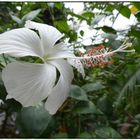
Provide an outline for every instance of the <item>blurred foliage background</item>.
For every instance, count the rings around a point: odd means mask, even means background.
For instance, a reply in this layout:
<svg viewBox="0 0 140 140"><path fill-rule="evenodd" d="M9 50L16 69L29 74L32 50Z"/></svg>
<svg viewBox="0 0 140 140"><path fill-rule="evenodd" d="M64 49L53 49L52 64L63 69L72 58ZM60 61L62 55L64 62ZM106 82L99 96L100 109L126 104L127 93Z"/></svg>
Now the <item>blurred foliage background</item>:
<svg viewBox="0 0 140 140"><path fill-rule="evenodd" d="M55 26L59 30L65 35L64 38L70 46L75 47L75 53L77 53L77 48L83 48L87 50L93 47L101 45L115 49L119 47L126 38L132 45L136 52L134 53L120 53L113 56L113 63L104 67L94 67L85 69L86 75L85 79L75 70L75 77L72 84L70 94L68 99L60 109L54 116L50 116L42 106L23 108L20 103L16 102L14 99L6 100L5 98L7 94L1 78L2 70L9 62L17 60L6 55L1 55L0 58L0 116L0 137L3 138L140 138L140 62L140 16L140 2L90 2L85 2L83 11L77 14L71 8L66 8L65 3L21 2L0 2L0 34L11 29L23 27L26 20L30 20ZM122 15L127 20L133 16L137 22L124 29L118 30L113 27L119 15ZM90 30L95 32L94 36L89 31L91 43L87 45L83 44L83 42L85 35L85 30L80 30L80 27L83 23L87 25ZM107 18L112 24L106 25L104 23ZM98 24L101 20L103 24ZM114 10L117 11L115 15ZM100 41L96 41L100 38Z"/></svg>

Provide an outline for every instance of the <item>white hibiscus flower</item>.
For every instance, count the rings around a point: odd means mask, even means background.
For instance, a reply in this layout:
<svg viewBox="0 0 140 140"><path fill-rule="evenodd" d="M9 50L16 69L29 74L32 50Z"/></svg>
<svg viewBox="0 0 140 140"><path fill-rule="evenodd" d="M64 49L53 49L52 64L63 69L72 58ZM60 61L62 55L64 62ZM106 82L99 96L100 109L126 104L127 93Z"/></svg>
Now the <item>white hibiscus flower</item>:
<svg viewBox="0 0 140 140"><path fill-rule="evenodd" d="M6 32L0 35L0 54L4 53L16 57L35 56L40 58L45 64L13 62L9 64L3 69L2 76L7 92L8 92L7 99L13 98L21 103L25 107L34 106L41 102L41 101L46 100L45 105L46 110L51 114L55 114L59 108L64 102L68 96L68 95L73 77L73 71L71 65L74 66L84 77L84 70L82 64L80 60L84 60L86 59L92 63L95 58L106 57L114 52L123 51L126 47L122 46L118 49L112 52L105 52L104 54L100 54L96 56L88 56L76 57L71 50L66 47L63 43L56 43L63 35L55 28L51 26L30 21L27 21L25 27L25 28L14 29ZM59 71L59 78L56 82L58 76L56 71ZM38 31L38 35L35 31L34 30Z"/></svg>
<svg viewBox="0 0 140 140"><path fill-rule="evenodd" d="M33 56L37 56L43 60L44 64L27 63L15 62L8 64L2 73L2 78L4 82L7 92L8 92L7 99L13 98L21 103L25 107L31 106L35 106L43 100L47 98L47 100L45 104L45 108L49 111L50 114L55 114L59 107L61 106L68 96L69 91L72 79L73 79L73 72L72 68L69 63L62 58L74 57L74 53L70 50L62 43L55 44L63 35L55 28L51 26L30 21L27 21L25 28L15 29L6 32L0 35L0 54L5 53L15 57ZM77 59L78 65L81 69L81 72L84 76L84 71L81 62ZM56 70L59 70L60 76L56 84L57 77ZM30 29L34 29L38 31L39 35L34 31Z"/></svg>

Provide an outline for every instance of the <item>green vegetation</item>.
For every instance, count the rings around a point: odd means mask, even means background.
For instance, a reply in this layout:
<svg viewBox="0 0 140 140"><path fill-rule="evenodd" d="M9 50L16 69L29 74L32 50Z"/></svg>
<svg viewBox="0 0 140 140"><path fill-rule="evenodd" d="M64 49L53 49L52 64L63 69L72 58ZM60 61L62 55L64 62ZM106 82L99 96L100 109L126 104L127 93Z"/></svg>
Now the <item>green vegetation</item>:
<svg viewBox="0 0 140 140"><path fill-rule="evenodd" d="M132 48L135 48L135 53L120 53L113 56L112 55L113 63L109 65L101 67L97 67L85 68L86 77L83 79L81 75L74 69L75 78L73 80L69 97L59 110L54 116L50 116L45 109L40 106L23 108L20 103L19 103L13 99L5 100L7 94L1 76L1 72L8 62L9 63L18 59L5 55L0 55L0 98L2 102L0 106L0 138L7 138L140 138L140 61L140 3L136 2L131 2L127 3L121 2L102 2L84 3L84 10L79 14L75 13L70 9L65 7L64 3L22 2L0 2L0 34L8 30L23 27L26 20L30 20L51 25L55 27L64 34L63 40L68 40L70 46L75 47L75 53L78 53L76 48L83 48L88 50L95 46L103 45L106 47L111 47L112 50L118 48L124 41L127 37L127 41L132 43ZM113 26L119 15L119 14L128 19L133 15L137 19L137 23L128 27L127 29L118 30L113 28ZM82 22L86 22L89 26L91 30L95 30L96 34L91 37L91 44L85 46L82 41L85 35L85 31L83 30L77 31L76 28L81 25ZM107 18L112 22L112 26L105 25L101 26L99 24L100 21L104 22ZM26 57L21 59L31 61L37 58L28 58ZM118 14L113 14L113 10L117 10ZM101 42L97 42L99 35L101 39ZM68 25L71 21L72 26Z"/></svg>

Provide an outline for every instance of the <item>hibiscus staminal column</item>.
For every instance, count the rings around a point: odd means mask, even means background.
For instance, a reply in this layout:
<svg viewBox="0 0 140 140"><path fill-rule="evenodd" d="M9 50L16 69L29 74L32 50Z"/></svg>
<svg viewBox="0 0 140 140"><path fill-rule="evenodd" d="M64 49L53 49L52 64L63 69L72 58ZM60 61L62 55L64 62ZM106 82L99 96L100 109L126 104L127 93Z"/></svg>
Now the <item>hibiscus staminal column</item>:
<svg viewBox="0 0 140 140"><path fill-rule="evenodd" d="M86 59L83 59L83 63L85 66L86 67L96 67L100 66L98 67L102 66L101 67L105 65L111 64L112 63L111 56L114 54L109 54L105 56L103 54L107 53L108 51L109 53L109 48L105 48L105 46L101 45L100 46L91 48L88 52L87 50L87 53L84 55L82 55L86 57L84 58ZM88 59L85 58L87 57L91 57L90 58L86 58ZM95 58L92 56L96 56Z"/></svg>
<svg viewBox="0 0 140 140"><path fill-rule="evenodd" d="M131 43L127 43L126 40L118 49L114 50L113 50L109 48L105 48L105 46L101 45L100 46L91 48L90 50L85 53L84 54L80 53L80 57L76 57L75 59L77 59L81 60L81 61L85 67L90 68L88 67L93 67L102 66L100 67L110 64L112 64L113 60L112 62L112 57L115 53L120 52L135 52L135 50L134 49L128 50L126 50L126 49L131 47L132 45Z"/></svg>

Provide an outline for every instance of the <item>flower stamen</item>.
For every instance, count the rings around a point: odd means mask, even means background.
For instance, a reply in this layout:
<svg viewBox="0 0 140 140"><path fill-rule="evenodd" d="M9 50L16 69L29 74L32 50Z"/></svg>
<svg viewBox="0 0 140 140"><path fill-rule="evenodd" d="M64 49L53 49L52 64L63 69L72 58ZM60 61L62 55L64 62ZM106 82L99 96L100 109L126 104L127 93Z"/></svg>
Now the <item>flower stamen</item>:
<svg viewBox="0 0 140 140"><path fill-rule="evenodd" d="M113 54L114 53L110 54L107 53L111 51L111 49L107 48L106 49L104 45L100 45L100 46L90 49L85 55L80 55L83 57L84 57L86 58L82 60L83 64L87 67L96 67L100 66L98 67L102 66L100 67L110 64L112 64L113 61L111 61L111 57ZM105 54L107 55L104 55ZM94 57L95 56L97 57Z"/></svg>

